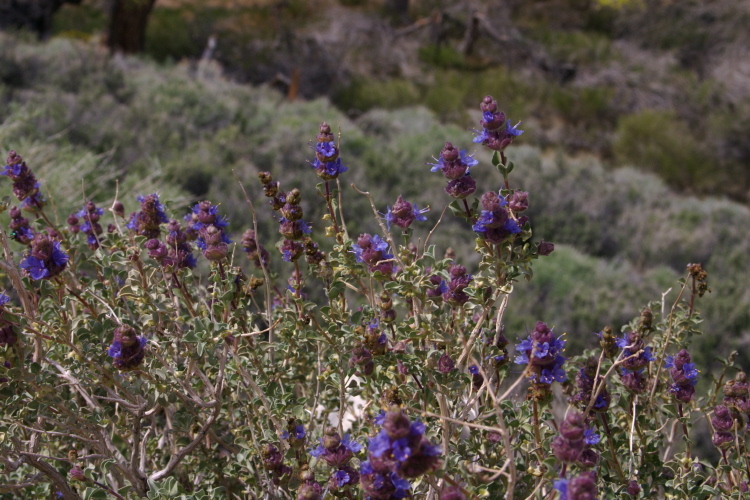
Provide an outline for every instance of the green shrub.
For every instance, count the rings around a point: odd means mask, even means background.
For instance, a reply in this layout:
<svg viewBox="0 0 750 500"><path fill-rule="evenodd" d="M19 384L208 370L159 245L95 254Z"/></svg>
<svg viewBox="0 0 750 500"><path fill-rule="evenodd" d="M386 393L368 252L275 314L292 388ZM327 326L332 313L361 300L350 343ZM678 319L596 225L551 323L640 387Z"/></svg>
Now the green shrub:
<svg viewBox="0 0 750 500"><path fill-rule="evenodd" d="M671 184L680 188L700 192L711 186L712 166L711 159L700 140L699 130L691 129L672 112L664 111L644 111L639 114L623 117L618 124L613 150L618 163L624 165L635 165L647 168L655 172Z"/></svg>

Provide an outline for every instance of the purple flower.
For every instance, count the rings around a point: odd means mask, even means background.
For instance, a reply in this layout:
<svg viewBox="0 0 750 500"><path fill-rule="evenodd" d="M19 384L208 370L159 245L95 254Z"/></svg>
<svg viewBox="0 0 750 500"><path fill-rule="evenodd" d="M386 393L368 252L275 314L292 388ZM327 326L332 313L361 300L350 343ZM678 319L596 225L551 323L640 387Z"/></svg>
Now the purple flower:
<svg viewBox="0 0 750 500"><path fill-rule="evenodd" d="M120 370L125 371L135 369L143 360L145 356L145 346L147 343L147 338L138 336L134 328L128 325L122 325L115 329L112 343L107 351L108 356L113 357L113 365Z"/></svg>
<svg viewBox="0 0 750 500"><path fill-rule="evenodd" d="M562 367L566 359L560 354L564 348L565 341L555 336L551 329L542 322L538 322L534 330L528 338L516 345L516 354L515 363L532 365L528 377L538 383L550 384L554 381L562 382L567 379Z"/></svg>
<svg viewBox="0 0 750 500"><path fill-rule="evenodd" d="M37 234L31 243L30 249L30 253L21 261L20 266L28 276L35 280L55 277L63 271L67 264L69 258L67 254L60 249L60 242L52 240L45 234Z"/></svg>
<svg viewBox="0 0 750 500"><path fill-rule="evenodd" d="M594 445L599 443L600 441L600 435L596 433L593 429L587 429L584 433L584 440L586 444L590 445Z"/></svg>
<svg viewBox="0 0 750 500"><path fill-rule="evenodd" d="M138 196L137 199L141 204L141 211L132 213L126 226L137 234L149 238L158 238L160 235L160 224L169 222L164 207L160 201L157 193L145 196Z"/></svg>
<svg viewBox="0 0 750 500"><path fill-rule="evenodd" d="M522 134L524 131L519 129L520 122L513 126L510 120L506 120L505 114L497 109L497 102L490 96L486 96L480 105L483 113L481 123L482 127L481 131L473 130L477 136L473 139L474 143L480 143L495 151L501 151L511 144L514 139ZM504 122L506 127L501 127Z"/></svg>
<svg viewBox="0 0 750 500"><path fill-rule="evenodd" d="M400 194L398 198L392 206L387 208L387 212L384 216L389 231L392 223L406 230L414 221L425 221L427 220L426 216L422 215L430 210L429 207L419 210L416 204L411 204L403 200L402 196Z"/></svg>
<svg viewBox="0 0 750 500"><path fill-rule="evenodd" d="M341 487L350 481L350 475L344 470L339 470L334 473L332 477L336 483L337 487Z"/></svg>

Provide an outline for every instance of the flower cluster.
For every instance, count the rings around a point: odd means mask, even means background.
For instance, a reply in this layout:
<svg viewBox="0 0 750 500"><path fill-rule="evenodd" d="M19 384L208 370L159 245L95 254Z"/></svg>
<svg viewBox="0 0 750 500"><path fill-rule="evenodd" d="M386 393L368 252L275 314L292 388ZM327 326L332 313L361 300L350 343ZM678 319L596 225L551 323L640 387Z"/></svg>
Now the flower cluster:
<svg viewBox="0 0 750 500"><path fill-rule="evenodd" d="M477 135L474 139L474 143L480 143L490 149L497 151L502 151L511 144L514 139L522 134L523 130L518 129L519 122L514 127L508 119L507 121L504 112L498 110L497 103L492 97L487 95L480 104L480 108L483 113L481 123L482 131L474 131Z"/></svg>
<svg viewBox="0 0 750 500"><path fill-rule="evenodd" d="M687 350L682 349L673 357L668 355L665 367L670 369L670 374L674 383L670 386L669 390L677 400L683 403L687 403L691 401L694 395L698 376L698 371L695 367L695 364L690 362L691 357Z"/></svg>
<svg viewBox="0 0 750 500"><path fill-rule="evenodd" d="M135 329L128 325L121 325L115 329L112 343L108 349L107 354L113 358L113 365L118 369L122 371L132 370L138 367L145 357L145 346L148 340L144 337L139 337Z"/></svg>
<svg viewBox="0 0 750 500"><path fill-rule="evenodd" d="M335 470L331 474L328 482L329 488L333 491L337 491L343 488L359 484L360 477L359 473L349 465L351 458L362 449L362 445L351 439L350 434L345 434L343 438L337 433L336 429L332 427L328 427L325 431L324 435L320 440L320 444L315 448L309 451L312 456L324 461Z"/></svg>
<svg viewBox="0 0 750 500"><path fill-rule="evenodd" d="M126 226L138 235L151 239L160 237L160 224L169 222L169 220L165 212L165 208L160 201L158 194L154 193L146 196L138 196L137 199L141 204L141 211L131 213L129 220Z"/></svg>
<svg viewBox="0 0 750 500"><path fill-rule="evenodd" d="M84 204L83 208L77 212L69 216L67 220L71 233L75 234L82 232L87 235L87 243L90 249L95 251L99 246L98 235L102 234L103 230L99 222L101 215L103 215L103 209L97 207L93 202L89 201ZM80 225L81 220L84 222Z"/></svg>
<svg viewBox="0 0 750 500"><path fill-rule="evenodd" d="M305 427L295 419L289 419L287 425L287 429L280 433L280 438L287 440L291 448L297 449L305 446L307 433Z"/></svg>
<svg viewBox="0 0 750 500"><path fill-rule="evenodd" d="M166 243L154 238L147 241L144 247L149 250L149 256L158 262L169 271L175 271L179 269L188 268L193 269L197 264L197 258L192 254L193 249L188 242L188 234L181 227L178 221L173 219L168 222L167 228Z"/></svg>
<svg viewBox="0 0 750 500"><path fill-rule="evenodd" d="M29 220L22 216L22 212L19 208L14 206L10 210L11 221L9 226L11 230L10 236L16 241L22 244L26 245L30 244L35 235L29 224Z"/></svg>
<svg viewBox="0 0 750 500"><path fill-rule="evenodd" d="M629 331L616 341L618 347L622 349L621 357L622 361L621 368L619 372L620 377L627 389L636 394L639 394L645 391L647 386L647 378L643 375L644 370L648 363L654 360L650 347L645 345L641 333L634 331Z"/></svg>
<svg viewBox="0 0 750 500"><path fill-rule="evenodd" d="M379 356L385 354L387 347L387 336L379 328L379 320L375 319L364 327L358 326L355 331L363 336L363 341L357 344L352 351L352 355L348 362L351 369L357 366L362 367L363 374L368 376L372 374L374 370L373 356Z"/></svg>
<svg viewBox="0 0 750 500"><path fill-rule="evenodd" d="M4 175L10 178L13 182L13 190L14 194L21 202L21 207L27 211L36 212L42 208L47 203L39 190L40 186L36 178L18 153L12 150L8 153L7 163L0 175Z"/></svg>
<svg viewBox="0 0 750 500"><path fill-rule="evenodd" d="M736 374L734 379L727 382L723 388L724 395L723 404L733 409L739 413L746 413L750 414L750 387L745 372L741 371Z"/></svg>
<svg viewBox="0 0 750 500"><path fill-rule="evenodd" d="M423 214L429 211L429 207L419 210L415 202L414 204L405 201L400 194L393 206L387 207L387 213L383 216L390 231L391 224L397 225L405 230L415 221L425 221L428 219Z"/></svg>
<svg viewBox="0 0 750 500"><path fill-rule="evenodd" d="M464 199L476 191L476 181L470 176L470 167L477 165L478 161L471 155L466 154L465 150L460 151L449 142L446 142L444 147L441 151L440 156L432 166L431 171L434 172L440 170L444 175L448 181L445 191L449 196L458 199Z"/></svg>
<svg viewBox="0 0 750 500"><path fill-rule="evenodd" d="M533 398L537 400L543 399L549 396L549 386L553 381L564 382L567 377L562 367L566 359L561 354L565 345L565 341L556 336L550 328L544 323L539 320L529 337L516 345L516 354L515 363L528 365L528 378L533 382L530 390Z"/></svg>
<svg viewBox="0 0 750 500"><path fill-rule="evenodd" d="M241 245L246 253L251 262L253 262L256 267L260 268L263 266L268 266L270 258L268 251L258 242L255 231L248 229L243 235L241 241Z"/></svg>
<svg viewBox="0 0 750 500"><path fill-rule="evenodd" d="M357 243L352 245L352 252L354 253L356 261L366 263L371 272L379 272L388 277L394 272L393 254L388 253L389 247L388 243L380 238L378 235L361 234L357 240Z"/></svg>
<svg viewBox="0 0 750 500"><path fill-rule="evenodd" d="M276 484L280 484L282 476L292 473L292 468L284 464L282 454L277 447L270 443L265 445L264 445L261 451L261 458L263 467L271 473L273 482Z"/></svg>
<svg viewBox="0 0 750 500"><path fill-rule="evenodd" d="M750 414L750 385L744 372L740 371L736 375L734 379L727 382L723 387L724 397L722 403L714 408L714 416L711 421L715 432L713 438L713 443L718 447L723 449L733 445L735 438L733 430L741 430L744 426L744 419L742 415L744 413Z"/></svg>
<svg viewBox="0 0 750 500"><path fill-rule="evenodd" d="M218 206L214 205L209 201L201 201L192 207L191 212L187 214L184 218L187 222L187 229L186 231L188 239L196 239L196 245L200 248L204 255L209 261L216 262L224 260L228 253L228 244L233 243L226 234L225 229L228 225L226 217L218 214Z"/></svg>
<svg viewBox="0 0 750 500"><path fill-rule="evenodd" d="M438 468L442 462L439 457L442 452L439 447L434 445L424 436L425 425L418 421L412 422L399 408L379 414L375 421L382 426L381 431L369 441L367 461L362 462L360 470L362 486L366 495L372 500L384 500L392 498L403 498L409 495L411 487L408 479L417 477Z"/></svg>
<svg viewBox="0 0 750 500"><path fill-rule="evenodd" d="M724 449L731 446L734 442L734 435L731 431L734 429L735 423L735 416L731 410L722 404L714 407L714 415L711 421L714 431L713 439L712 440L714 445L720 449Z"/></svg>
<svg viewBox="0 0 750 500"><path fill-rule="evenodd" d="M591 429L587 429L584 414L574 411L570 411L566 416L559 428L559 435L552 441L552 449L555 455L560 462L572 463L577 462L584 467L594 467L598 461L599 455L589 447L599 443L600 437Z"/></svg>
<svg viewBox="0 0 750 500"><path fill-rule="evenodd" d="M582 409L586 409L593 395L594 387L602 384L603 380L602 375L596 376L596 373L598 364L596 358L590 357L585 361L584 366L580 369L576 377L575 384L579 391L570 399L570 403L578 405ZM610 406L611 396L605 385L599 392L592 407L592 411L605 412Z"/></svg>
<svg viewBox="0 0 750 500"><path fill-rule="evenodd" d="M303 210L300 204L301 200L300 191L296 188L287 193L280 190L278 182L272 180L270 172L262 172L257 175L264 187L265 196L271 198L270 203L273 209L281 213L279 220L279 233L285 238L280 248L284 261L293 262L299 259L305 250L305 235L311 233L312 229L309 223L303 220Z"/></svg>
<svg viewBox="0 0 750 500"><path fill-rule="evenodd" d="M555 489L560 493L559 500L596 500L598 492L596 484L596 474L591 471L587 471L574 478L569 480L565 479L555 480L554 485Z"/></svg>
<svg viewBox="0 0 750 500"><path fill-rule="evenodd" d="M13 346L17 342L18 338L13 325L0 318L0 324L4 325L0 329L0 346ZM0 315L4 310L5 305L10 301L10 297L4 293L0 293Z"/></svg>
<svg viewBox="0 0 750 500"><path fill-rule="evenodd" d="M336 179L338 175L348 170L342 163L339 157L339 149L336 145L329 125L324 122L320 125L319 132L316 138L315 153L315 159L311 164L318 176L325 181Z"/></svg>
<svg viewBox="0 0 750 500"><path fill-rule="evenodd" d="M496 244L500 243L512 235L521 232L521 226L525 221L516 220L511 215L508 209L508 202L504 197L495 192L491 191L482 195L481 200L482 210L477 220L472 227L475 232L479 233L481 237L490 243Z"/></svg>
<svg viewBox="0 0 750 500"><path fill-rule="evenodd" d="M442 296L444 301L448 302L455 305L460 305L466 303L469 298L468 294L465 292L465 288L469 285L473 278L471 274L468 274L466 268L463 266L455 264L450 264L449 273L451 279L447 284Z"/></svg>
<svg viewBox="0 0 750 500"><path fill-rule="evenodd" d="M443 294L447 292L448 288L446 283L442 276L438 274L430 274L428 280L431 286L431 287L427 289L426 294L427 297L434 300L442 299ZM432 271L429 267L424 270L428 274Z"/></svg>
<svg viewBox="0 0 750 500"><path fill-rule="evenodd" d="M34 280L49 279L58 275L66 268L69 258L67 254L61 250L59 241L55 241L45 234L37 234L32 241L30 246L30 250L26 257L21 261L20 266L26 275L30 277Z"/></svg>

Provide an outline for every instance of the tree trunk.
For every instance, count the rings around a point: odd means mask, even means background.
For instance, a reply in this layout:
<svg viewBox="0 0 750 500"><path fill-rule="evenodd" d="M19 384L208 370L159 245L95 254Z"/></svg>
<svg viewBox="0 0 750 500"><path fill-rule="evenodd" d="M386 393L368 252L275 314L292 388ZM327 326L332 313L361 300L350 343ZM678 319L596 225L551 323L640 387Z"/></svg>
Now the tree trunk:
<svg viewBox="0 0 750 500"><path fill-rule="evenodd" d="M114 0L112 7L107 39L107 44L111 52L135 53L144 51L146 28L148 19L156 0Z"/></svg>

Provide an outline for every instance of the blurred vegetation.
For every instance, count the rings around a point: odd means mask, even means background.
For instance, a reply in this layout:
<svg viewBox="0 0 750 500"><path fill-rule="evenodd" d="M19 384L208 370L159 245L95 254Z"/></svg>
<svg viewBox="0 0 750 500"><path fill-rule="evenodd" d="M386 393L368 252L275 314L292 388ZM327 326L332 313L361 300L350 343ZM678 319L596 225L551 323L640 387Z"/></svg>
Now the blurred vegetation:
<svg viewBox="0 0 750 500"><path fill-rule="evenodd" d="M325 99L290 102L275 90L238 85L208 71L202 76L188 64L161 65L138 58L111 58L95 45L59 38L42 45L0 35L0 97L4 112L0 119L0 148L19 150L43 182L43 190L51 197L61 221L87 197L104 204L113 199L117 182L127 210L136 210L135 195L157 190L173 201L173 216L181 217L189 203L205 198L222 203L222 210L230 215L235 241L252 220L233 173L243 181L258 211L262 241L270 247L279 239L271 211L265 208L255 173L269 169L285 188L301 187L305 211L315 222L324 214L315 190L316 179L306 161L312 157L309 145L317 130L308 124L325 120L342 132L342 159L349 168L341 182L347 224L352 237L364 231L377 231L368 200L351 189L349 183L371 192L381 212L400 194L411 201L432 207L428 223L415 233L422 241L449 200L443 192L444 181L426 165L447 140L473 152L469 127L476 126L480 113L465 110L486 92L493 93L515 83L520 87L530 84L498 70L495 82L473 75L485 90L471 97L471 85L462 86L455 75L456 95L466 100L459 127L443 123L435 113L423 107L368 110L352 120ZM701 262L709 272L713 292L700 302L709 336L695 340L705 357L696 361L707 367L712 353L725 353L736 347L747 358L750 293L746 283L750 270L750 233L739 228L750 227L750 210L730 201L677 196L658 177L628 168L610 170L594 158L574 160L529 146L514 146L508 153L517 166L511 177L514 185L530 192L530 215L536 236L558 244L555 253L535 266L536 276L530 283L518 283L507 325L512 339L540 319L556 325L574 345L587 343L606 324L617 329L682 275L688 262ZM689 160L690 145L668 112L633 117L618 126L617 152L633 164L653 154L665 159L664 169L673 168L672 156ZM446 214L436 243L439 252L475 237L468 227ZM483 149L477 152L481 165L471 171L481 187L498 188L499 179ZM510 118L523 117L522 102L509 108ZM276 256L271 266L278 273L290 272ZM650 142L653 133L669 154L664 154ZM471 256L458 256L459 262L472 266ZM520 142L535 135L530 128Z"/></svg>
<svg viewBox="0 0 750 500"><path fill-rule="evenodd" d="M410 48L401 50L407 59L383 61L374 65L356 65L345 57L347 41L334 38L344 31L325 13L334 12L338 23L358 25L365 39L392 22L396 30L405 22L388 17L384 2L290 0L285 2L161 2L153 12L147 31L146 54L158 61L194 60L200 57L210 36L218 34L220 42L215 56L234 79L256 83L288 78L301 69L302 78L294 91L311 98L325 94L352 119L375 108L394 109L422 105L433 111L442 122L466 123L468 109L475 109L477 93L498 95L509 116L533 124L534 133L525 138L536 146L561 148L568 153L591 152L618 166L629 165L656 172L675 188L693 194L723 194L744 202L750 195L750 148L744 138L750 118L750 98L727 94L724 81L710 69L720 57L729 57L731 44L744 44L750 11L730 1L598 0L509 0L500 14L489 1L479 3L497 31L508 32L506 45L481 35L473 50L464 51L468 4L438 0L411 2L410 20L424 23L441 13L444 24L415 30ZM66 6L55 16L55 33L84 39L102 32L106 21L98 0L86 0L81 7ZM372 39L370 46L357 47L359 60L378 59L379 39Z"/></svg>

